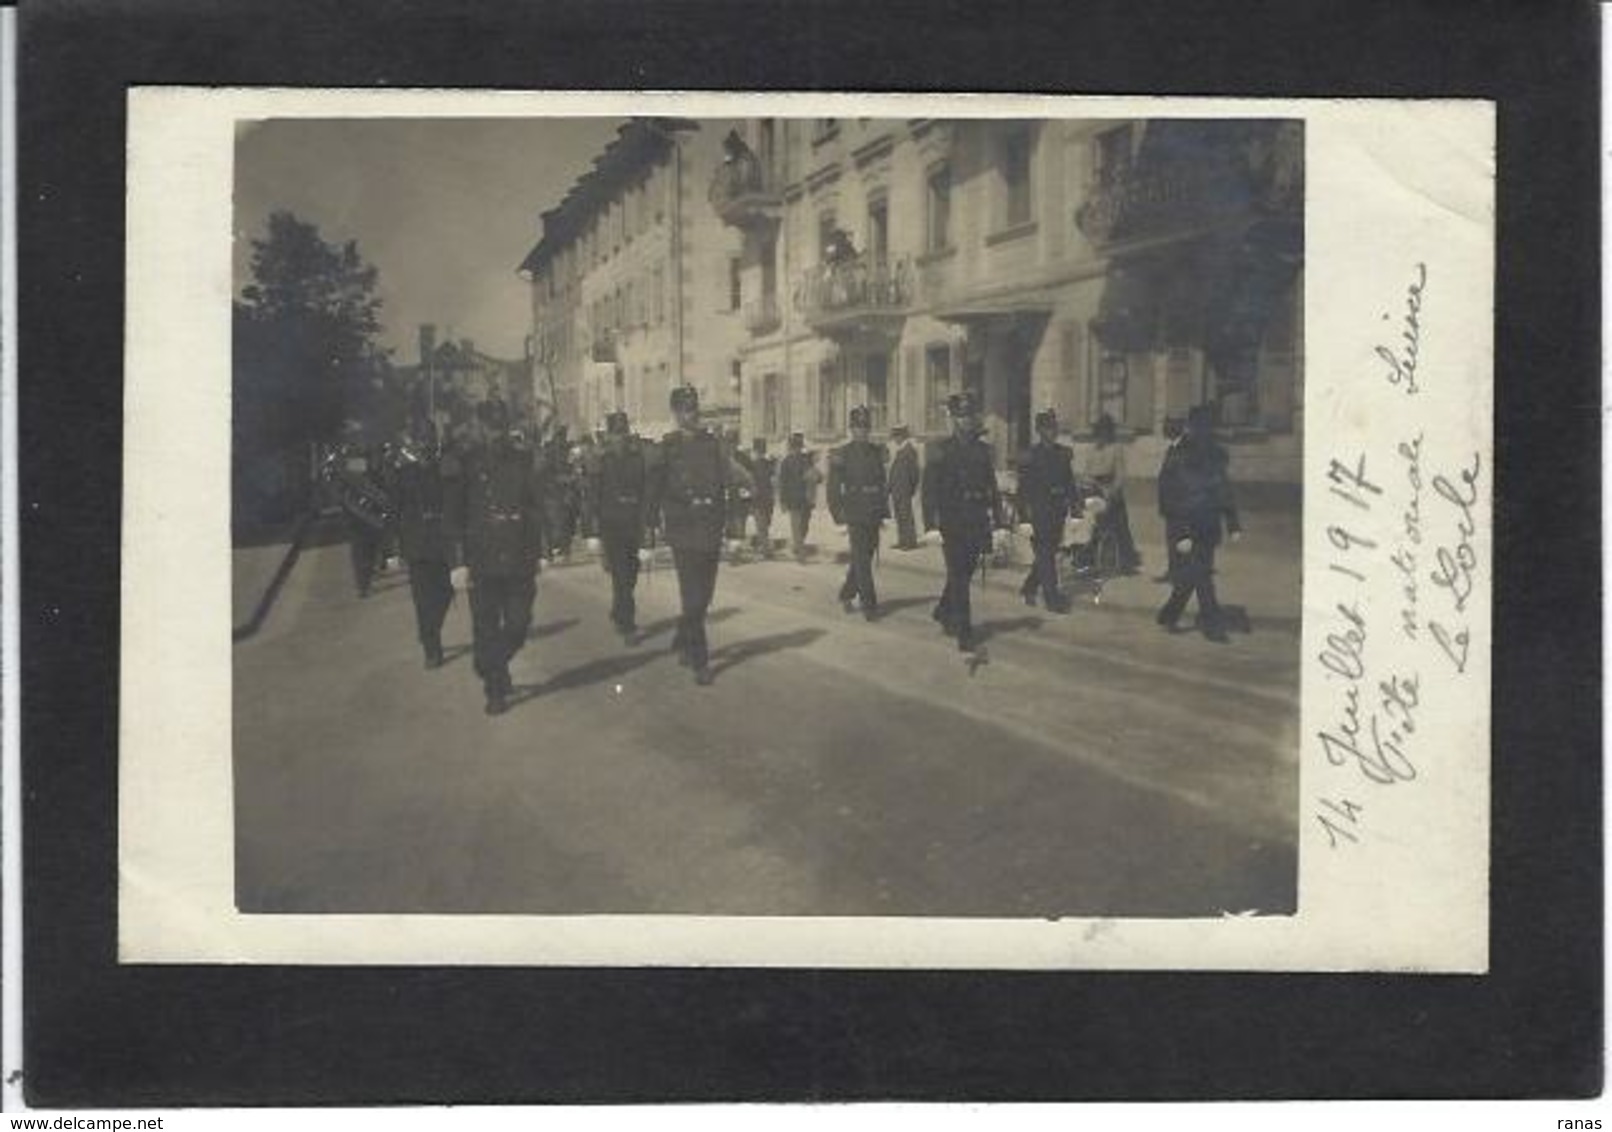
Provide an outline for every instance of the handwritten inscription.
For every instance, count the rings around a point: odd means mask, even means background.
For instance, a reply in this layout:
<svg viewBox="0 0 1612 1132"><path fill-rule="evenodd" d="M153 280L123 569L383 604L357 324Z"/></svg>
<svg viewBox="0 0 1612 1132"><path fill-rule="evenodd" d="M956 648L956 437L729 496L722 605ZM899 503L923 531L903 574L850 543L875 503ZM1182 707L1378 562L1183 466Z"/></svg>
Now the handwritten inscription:
<svg viewBox="0 0 1612 1132"><path fill-rule="evenodd" d="M1375 350L1376 355L1385 365L1384 375L1389 384L1401 388L1408 396L1419 393L1418 374L1421 351L1421 313L1428 275L1425 263L1417 263L1415 267L1412 281L1406 290L1405 308L1398 345L1394 347L1378 345Z"/></svg>
<svg viewBox="0 0 1612 1132"><path fill-rule="evenodd" d="M1431 621L1428 628L1457 673L1465 673L1470 649L1470 633L1465 624L1465 613L1475 587L1479 562L1473 543L1477 528L1473 512L1478 499L1482 466L1480 454L1474 454L1469 467L1462 470L1454 480L1440 473L1432 481L1434 493L1453 511L1456 537L1447 545L1439 545L1435 552L1435 566L1430 575L1433 585L1447 597L1450 609L1443 619Z"/></svg>
<svg viewBox="0 0 1612 1132"><path fill-rule="evenodd" d="M1368 838L1367 815L1372 790L1401 789L1421 778L1424 709L1449 688L1423 671L1426 665L1465 674L1473 647L1472 611L1482 592L1484 562L1478 552L1479 515L1485 491L1481 453L1451 466L1416 420L1403 431L1329 458L1326 477L1330 508L1323 527L1329 552L1327 567L1336 585L1313 660L1335 693L1314 739L1333 774L1315 798L1312 814L1334 850ZM1409 396L1424 389L1423 323L1428 277L1426 264L1417 263L1405 293L1403 317L1396 342L1374 348L1384 380ZM1432 659L1417 667L1418 650L1426 650Z"/></svg>

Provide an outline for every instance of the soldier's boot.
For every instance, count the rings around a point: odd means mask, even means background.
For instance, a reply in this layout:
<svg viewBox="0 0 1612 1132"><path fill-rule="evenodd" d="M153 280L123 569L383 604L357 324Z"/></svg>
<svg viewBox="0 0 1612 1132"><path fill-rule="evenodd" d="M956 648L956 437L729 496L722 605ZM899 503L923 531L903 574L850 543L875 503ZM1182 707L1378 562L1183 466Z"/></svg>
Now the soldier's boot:
<svg viewBox="0 0 1612 1132"><path fill-rule="evenodd" d="M973 652L977 646L974 631L970 625L964 624L957 627L956 631L957 647L960 652Z"/></svg>
<svg viewBox="0 0 1612 1132"><path fill-rule="evenodd" d="M1156 621L1161 627L1173 632L1185 606L1189 591L1177 586L1165 604L1161 607L1156 615Z"/></svg>
<svg viewBox="0 0 1612 1132"><path fill-rule="evenodd" d="M507 676L502 679L495 675L486 681L484 686L485 696L484 713L489 716L495 716L503 714L508 708L508 699Z"/></svg>
<svg viewBox="0 0 1612 1132"><path fill-rule="evenodd" d="M1036 596L1039 585L1037 574L1033 571L1021 586L1020 593L1022 599L1026 605L1033 608L1037 605Z"/></svg>
<svg viewBox="0 0 1612 1132"><path fill-rule="evenodd" d="M426 669L433 670L441 667L444 662L444 653L440 640L435 640L424 643L424 663Z"/></svg>

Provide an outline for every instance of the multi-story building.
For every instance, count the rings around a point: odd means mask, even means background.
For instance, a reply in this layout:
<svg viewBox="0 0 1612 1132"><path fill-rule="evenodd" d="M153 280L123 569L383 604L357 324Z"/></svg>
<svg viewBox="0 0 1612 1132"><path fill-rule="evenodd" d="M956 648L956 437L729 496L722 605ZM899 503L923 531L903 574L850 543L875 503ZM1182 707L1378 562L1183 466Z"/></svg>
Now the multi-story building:
<svg viewBox="0 0 1612 1132"><path fill-rule="evenodd" d="M1138 476L1157 468L1167 421L1209 403L1242 479L1299 483L1302 402L1303 125L1279 121L758 119L744 122L712 180L710 197L724 220L743 235L742 291L748 340L742 349L745 432L775 438L800 430L822 442L841 435L849 405L869 404L879 430L900 422L927 436L945 431L945 398L965 386L982 395L992 441L1004 466L1032 439L1033 412L1051 406L1079 437L1105 412L1117 421Z"/></svg>
<svg viewBox="0 0 1612 1132"><path fill-rule="evenodd" d="M596 429L610 410L627 410L640 431L650 435L672 427L667 401L671 388L687 382L699 389L706 415L718 424L739 423L739 349L743 341L738 278L740 236L720 221L707 199L706 184L723 159L722 138L732 123L637 118L627 121L558 206L542 214L542 236L520 267L531 283L533 328L531 353L538 396L552 403L560 421L576 431Z"/></svg>
<svg viewBox="0 0 1612 1132"><path fill-rule="evenodd" d="M417 418L431 419L444 436L468 426L481 402L496 398L505 402L518 420L529 420L536 410L530 361L500 359L478 349L472 340L448 335L439 340L436 325L425 324L418 326L418 361L392 367L389 376L395 408L384 415L386 434L405 429Z"/></svg>

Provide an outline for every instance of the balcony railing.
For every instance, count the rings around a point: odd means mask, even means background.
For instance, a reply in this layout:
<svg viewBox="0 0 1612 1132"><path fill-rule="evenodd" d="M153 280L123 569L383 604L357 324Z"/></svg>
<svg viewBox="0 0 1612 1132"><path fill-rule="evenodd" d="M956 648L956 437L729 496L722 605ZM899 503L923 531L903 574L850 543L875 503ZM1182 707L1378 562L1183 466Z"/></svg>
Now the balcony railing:
<svg viewBox="0 0 1612 1132"><path fill-rule="evenodd" d="M742 157L725 161L715 169L708 191L709 202L725 223L742 227L762 221L776 221L781 214L782 199L779 183L753 154L747 154Z"/></svg>
<svg viewBox="0 0 1612 1132"><path fill-rule="evenodd" d="M795 294L795 306L813 328L825 328L841 323L857 323L872 319L903 317L912 300L912 272L908 260L882 261L864 255L832 264L825 264L809 269L799 277Z"/></svg>
<svg viewBox="0 0 1612 1132"><path fill-rule="evenodd" d="M759 336L767 334L777 329L781 324L780 305L776 294L767 294L746 303L743 312L744 325L752 335Z"/></svg>
<svg viewBox="0 0 1612 1132"><path fill-rule="evenodd" d="M1248 180L1231 169L1176 166L1127 171L1094 188L1075 214L1076 225L1095 244L1101 246L1127 240L1161 236L1248 209L1250 197Z"/></svg>

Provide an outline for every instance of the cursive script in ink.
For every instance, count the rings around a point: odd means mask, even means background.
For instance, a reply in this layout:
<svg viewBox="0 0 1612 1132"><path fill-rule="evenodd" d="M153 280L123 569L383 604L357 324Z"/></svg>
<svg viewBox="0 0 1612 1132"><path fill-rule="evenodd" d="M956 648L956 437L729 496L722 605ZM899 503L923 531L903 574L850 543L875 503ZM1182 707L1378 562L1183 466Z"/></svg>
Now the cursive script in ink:
<svg viewBox="0 0 1612 1132"><path fill-rule="evenodd" d="M1414 277L1406 292L1405 313L1402 321L1399 346L1393 348L1383 345L1376 346L1376 355L1385 365L1384 376L1391 385L1401 388L1410 396L1419 392L1418 377L1421 343L1421 313L1427 280L1427 269L1425 263L1416 263Z"/></svg>

